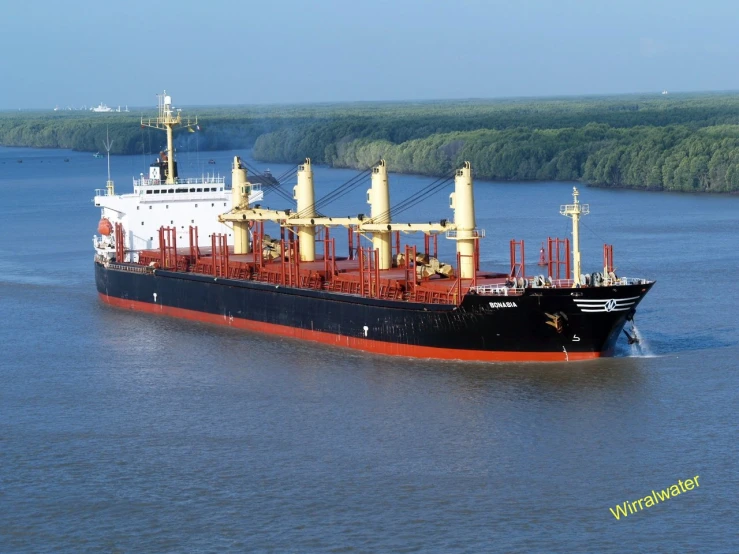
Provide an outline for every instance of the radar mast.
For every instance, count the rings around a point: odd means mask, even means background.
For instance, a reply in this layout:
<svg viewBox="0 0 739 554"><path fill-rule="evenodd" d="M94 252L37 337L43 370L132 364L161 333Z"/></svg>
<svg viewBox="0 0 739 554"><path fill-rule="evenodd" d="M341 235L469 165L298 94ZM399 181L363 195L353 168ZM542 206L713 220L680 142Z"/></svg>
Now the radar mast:
<svg viewBox="0 0 739 554"><path fill-rule="evenodd" d="M180 109L176 109L172 104L171 96L167 95L166 90L161 94L157 94L158 100L158 116L155 118L142 118L141 123L142 127L148 127L166 131L167 135L167 167L166 184L175 184L174 158L173 135L173 128L183 123ZM197 116L193 122L188 118L185 123L185 126L189 127L193 125L197 125Z"/></svg>

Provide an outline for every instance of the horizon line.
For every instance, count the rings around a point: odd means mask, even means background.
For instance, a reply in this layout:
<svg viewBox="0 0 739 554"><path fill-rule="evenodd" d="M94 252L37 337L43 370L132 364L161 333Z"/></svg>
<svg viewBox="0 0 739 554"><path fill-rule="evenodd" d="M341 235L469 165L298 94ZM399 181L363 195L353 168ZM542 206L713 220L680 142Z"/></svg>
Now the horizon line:
<svg viewBox="0 0 739 554"><path fill-rule="evenodd" d="M357 104L391 104L426 103L483 102L499 102L525 100L572 100L582 98L607 98L637 96L653 96L657 97L675 95L685 96L696 95L725 94L729 95L739 93L739 89L705 90L681 90L671 91L665 89L659 92L651 91L629 92L561 94L545 95L529 95L488 97L480 96L467 97L414 99L350 100L318 101L268 102L238 103L204 104L185 104L185 106L210 108L225 107L253 107L300 106L319 106ZM128 111L94 112L90 109L57 109L45 107L22 107L0 108L0 112L14 112L18 111L37 112L55 111L64 112L86 112L106 114L125 113L131 113L135 110L146 109L156 109L156 106L138 106L128 104Z"/></svg>

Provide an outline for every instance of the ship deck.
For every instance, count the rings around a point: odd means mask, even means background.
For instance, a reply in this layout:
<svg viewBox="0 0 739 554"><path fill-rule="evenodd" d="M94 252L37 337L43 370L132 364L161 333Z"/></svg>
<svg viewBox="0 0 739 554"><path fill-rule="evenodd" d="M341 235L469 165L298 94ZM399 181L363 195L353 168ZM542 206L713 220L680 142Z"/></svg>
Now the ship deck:
<svg viewBox="0 0 739 554"><path fill-rule="evenodd" d="M321 255L316 255L315 261L295 261L282 257L266 260L254 253L234 255L230 246L228 253L216 251L215 257L211 248L199 248L196 256L189 248L170 249L169 253L164 255L158 249L139 252L139 263L175 270L238 279L250 280L387 299L410 299L421 302L438 303L458 303L474 286L476 290L489 290L490 294L515 295L517 290L505 288L509 276L499 273L477 271L474 279L458 279L454 271L449 275L434 273L427 275L418 275L417 270L423 267L421 263L381 270L364 260L341 257L326 259Z"/></svg>

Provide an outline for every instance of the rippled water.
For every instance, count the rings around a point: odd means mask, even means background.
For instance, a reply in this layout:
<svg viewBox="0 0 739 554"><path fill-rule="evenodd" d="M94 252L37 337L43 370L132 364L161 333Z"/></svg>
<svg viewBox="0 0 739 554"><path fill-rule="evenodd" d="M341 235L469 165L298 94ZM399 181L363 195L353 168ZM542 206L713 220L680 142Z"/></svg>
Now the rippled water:
<svg viewBox="0 0 739 554"><path fill-rule="evenodd" d="M739 197L661 194L582 188L582 200L591 204L582 242L586 268L596 270L603 241L614 244L619 275L656 277L658 283L637 311L637 326L649 349L640 352L621 342L617 358L569 364L469 364L385 358L207 325L122 311L99 304L93 283L91 238L100 215L89 199L105 180L105 161L66 151L0 149L0 466L0 552L193 552L238 551L293 552L739 552L735 529L739 479L736 422L739 300L734 292L738 275ZM529 263L536 263L539 243L548 236L565 236L569 222L557 214L559 204L570 202L571 183L476 183L479 225L487 230L481 261L488 268L506 269L509 239L526 238ZM617 521L608 509L700 474L699 488ZM145 171L141 156L112 159L117 190L130 191L130 175ZM449 216L445 194L404 215L422 220ZM349 179L355 172L315 168L318 194ZM396 202L430 179L391 175L391 189ZM334 208L340 216L365 210L364 186ZM198 172L196 160L181 155L181 173ZM230 153L216 153L216 168L227 173ZM288 167L271 167L276 176Z"/></svg>

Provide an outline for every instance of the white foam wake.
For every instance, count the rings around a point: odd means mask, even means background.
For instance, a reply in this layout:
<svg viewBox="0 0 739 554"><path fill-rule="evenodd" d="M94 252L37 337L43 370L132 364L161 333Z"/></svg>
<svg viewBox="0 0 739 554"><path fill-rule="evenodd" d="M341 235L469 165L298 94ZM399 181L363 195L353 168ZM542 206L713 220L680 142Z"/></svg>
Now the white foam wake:
<svg viewBox="0 0 739 554"><path fill-rule="evenodd" d="M632 327L629 333L637 340L630 345L631 351L629 356L636 357L644 357L649 358L658 356L653 351L648 341L638 329L635 324L632 323Z"/></svg>

